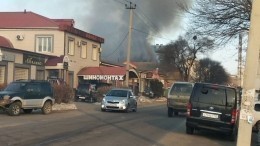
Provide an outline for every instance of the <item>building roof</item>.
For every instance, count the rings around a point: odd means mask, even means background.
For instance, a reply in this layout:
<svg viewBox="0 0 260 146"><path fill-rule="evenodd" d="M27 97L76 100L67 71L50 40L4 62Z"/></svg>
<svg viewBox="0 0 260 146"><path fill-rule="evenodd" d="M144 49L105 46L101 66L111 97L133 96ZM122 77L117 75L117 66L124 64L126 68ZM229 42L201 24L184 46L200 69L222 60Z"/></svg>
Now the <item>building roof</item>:
<svg viewBox="0 0 260 146"><path fill-rule="evenodd" d="M50 27L58 28L60 26L56 22L46 17L36 14L36 13L24 11L25 12L0 12L0 28L31 28Z"/></svg>
<svg viewBox="0 0 260 146"><path fill-rule="evenodd" d="M124 75L126 74L126 70L125 67L113 67L101 66L99 67L86 67L80 70L77 75L79 76L88 75Z"/></svg>
<svg viewBox="0 0 260 146"><path fill-rule="evenodd" d="M2 36L0 36L0 45L1 47L14 48L13 45L10 40Z"/></svg>
<svg viewBox="0 0 260 146"><path fill-rule="evenodd" d="M104 43L104 38L99 37L95 35L88 33L78 29L74 28L74 20L72 19L51 19L29 11L24 10L26 11L22 12L0 12L0 29L17 29L21 28L25 29L34 28L49 28L58 29L58 30L74 34L81 37L94 41L101 43Z"/></svg>

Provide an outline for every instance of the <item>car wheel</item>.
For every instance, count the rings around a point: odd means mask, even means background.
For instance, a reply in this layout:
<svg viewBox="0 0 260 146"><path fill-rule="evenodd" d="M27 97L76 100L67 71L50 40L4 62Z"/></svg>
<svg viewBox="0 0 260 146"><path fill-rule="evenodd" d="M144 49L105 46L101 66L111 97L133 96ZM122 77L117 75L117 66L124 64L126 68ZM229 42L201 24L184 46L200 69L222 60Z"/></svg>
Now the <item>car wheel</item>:
<svg viewBox="0 0 260 146"><path fill-rule="evenodd" d="M173 115L173 109L169 107L168 108L168 117L172 117Z"/></svg>
<svg viewBox="0 0 260 146"><path fill-rule="evenodd" d="M11 104L8 109L8 114L11 116L18 116L20 114L21 110L21 103L19 102L15 102Z"/></svg>
<svg viewBox="0 0 260 146"><path fill-rule="evenodd" d="M135 109L134 107L133 112L137 112L137 104L136 102Z"/></svg>
<svg viewBox="0 0 260 146"><path fill-rule="evenodd" d="M128 113L129 111L129 106L131 105L128 104L125 110L125 113Z"/></svg>
<svg viewBox="0 0 260 146"><path fill-rule="evenodd" d="M178 116L178 112L176 110L174 113L175 116Z"/></svg>
<svg viewBox="0 0 260 146"><path fill-rule="evenodd" d="M27 114L28 114L32 113L33 109L23 109L23 112Z"/></svg>
<svg viewBox="0 0 260 146"><path fill-rule="evenodd" d="M194 132L194 128L186 126L186 133L189 134L193 134Z"/></svg>
<svg viewBox="0 0 260 146"><path fill-rule="evenodd" d="M43 106L42 108L42 112L43 114L47 114L51 113L52 109L52 105L50 101L46 101Z"/></svg>

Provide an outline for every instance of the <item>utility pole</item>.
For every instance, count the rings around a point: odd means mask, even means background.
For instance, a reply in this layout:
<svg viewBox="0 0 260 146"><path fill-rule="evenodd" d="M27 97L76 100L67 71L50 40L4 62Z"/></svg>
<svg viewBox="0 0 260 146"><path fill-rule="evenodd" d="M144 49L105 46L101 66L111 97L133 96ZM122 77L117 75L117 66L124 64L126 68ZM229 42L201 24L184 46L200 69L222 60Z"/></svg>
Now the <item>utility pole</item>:
<svg viewBox="0 0 260 146"><path fill-rule="evenodd" d="M240 32L239 36L239 40L238 53L238 76L239 80L237 81L239 81L239 85L241 88L242 84L242 35Z"/></svg>
<svg viewBox="0 0 260 146"><path fill-rule="evenodd" d="M246 56L246 63L244 75L243 90L242 96L240 113L239 122L238 135L237 142L237 146L250 146L251 144L252 126L253 108L255 97L257 96L255 90L258 90L260 87L260 47L260 24L260 1L258 0L253 0L252 3L252 8L250 24L249 36L248 43L248 48Z"/></svg>
<svg viewBox="0 0 260 146"><path fill-rule="evenodd" d="M133 9L137 8L136 7L136 4L134 4L131 2L130 1L128 6L126 3L125 7L130 10L129 26L128 41L127 55L126 70L126 86L129 87L129 70L130 70L129 68L131 52L130 49L131 51L131 45L132 33L133 17Z"/></svg>

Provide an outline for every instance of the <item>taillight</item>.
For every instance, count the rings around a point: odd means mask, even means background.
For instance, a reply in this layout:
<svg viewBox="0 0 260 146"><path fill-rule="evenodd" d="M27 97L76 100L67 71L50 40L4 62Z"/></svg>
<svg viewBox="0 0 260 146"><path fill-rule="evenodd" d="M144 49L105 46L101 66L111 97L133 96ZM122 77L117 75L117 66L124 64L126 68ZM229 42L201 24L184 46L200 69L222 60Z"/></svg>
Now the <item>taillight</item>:
<svg viewBox="0 0 260 146"><path fill-rule="evenodd" d="M191 113L192 107L191 103L189 102L187 105L187 116L189 117Z"/></svg>
<svg viewBox="0 0 260 146"><path fill-rule="evenodd" d="M235 124L236 122L237 111L238 112L236 109L233 109L231 114L232 116L231 120L231 124Z"/></svg>

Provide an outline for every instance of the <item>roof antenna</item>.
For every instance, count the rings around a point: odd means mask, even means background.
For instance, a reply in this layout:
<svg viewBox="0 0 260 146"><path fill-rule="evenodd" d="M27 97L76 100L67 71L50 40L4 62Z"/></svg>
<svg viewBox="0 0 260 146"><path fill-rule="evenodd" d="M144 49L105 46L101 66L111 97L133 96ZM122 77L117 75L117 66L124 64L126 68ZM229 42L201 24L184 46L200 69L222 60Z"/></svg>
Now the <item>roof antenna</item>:
<svg viewBox="0 0 260 146"><path fill-rule="evenodd" d="M24 13L26 13L26 9L24 9Z"/></svg>

